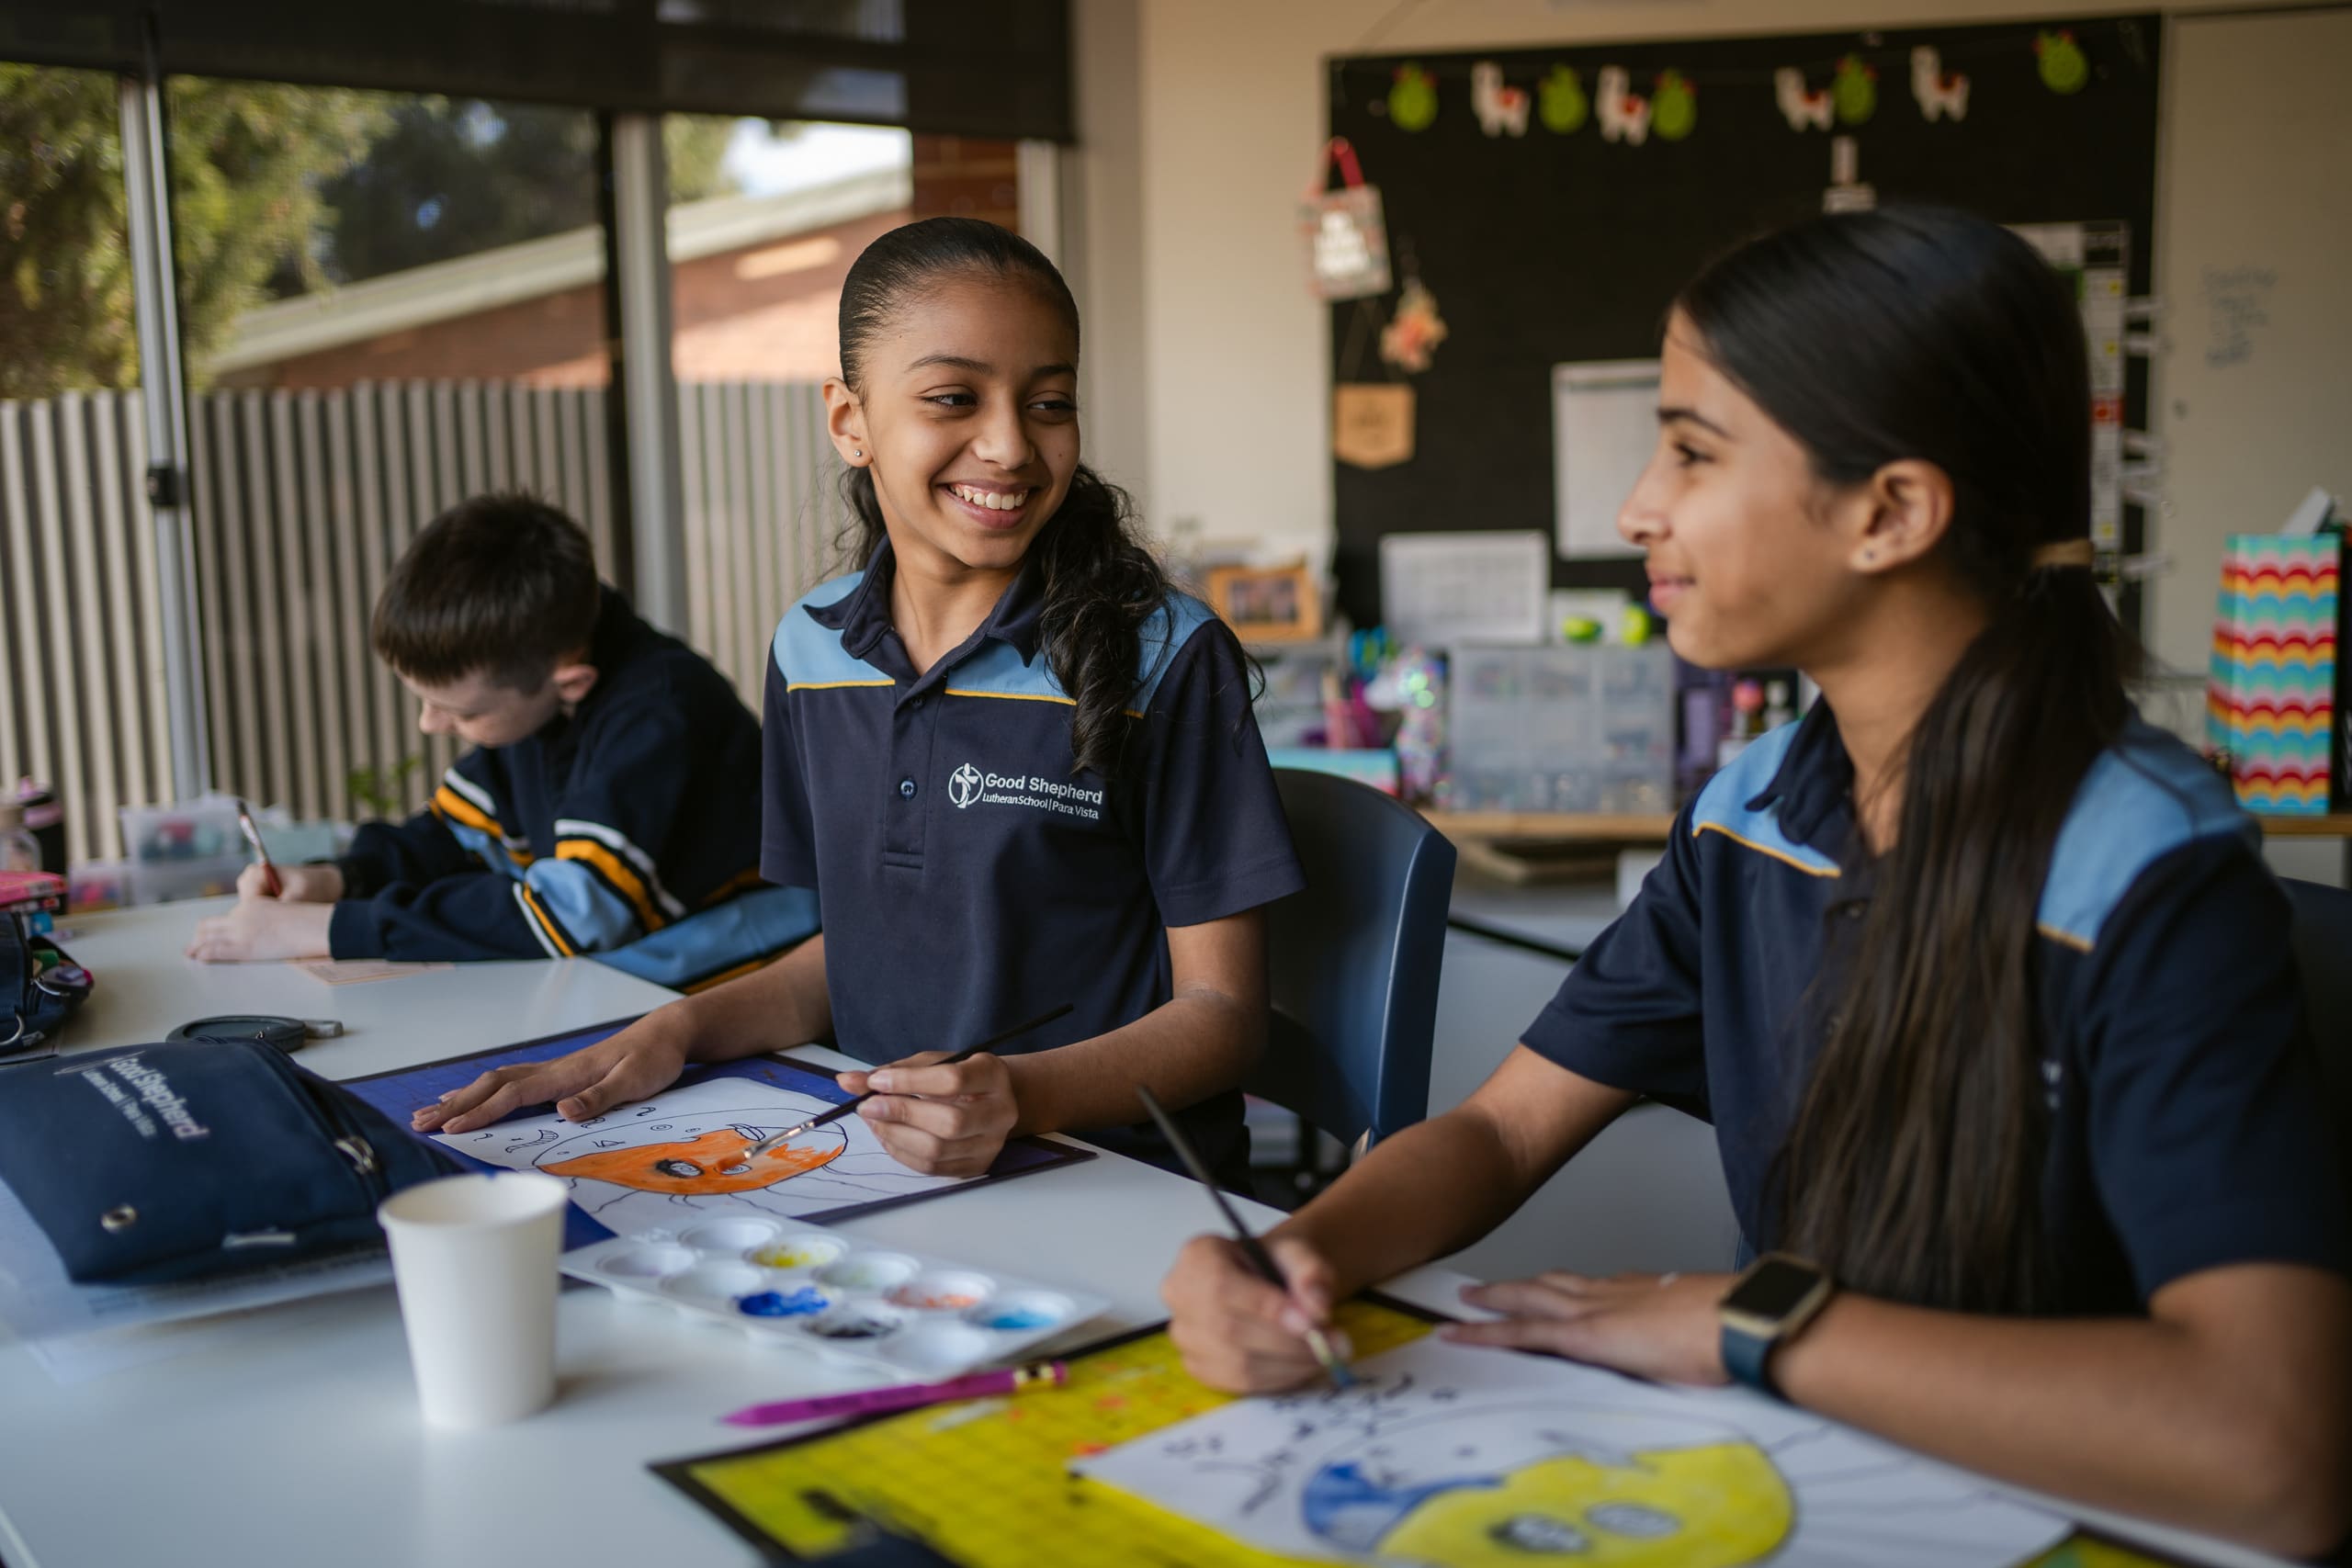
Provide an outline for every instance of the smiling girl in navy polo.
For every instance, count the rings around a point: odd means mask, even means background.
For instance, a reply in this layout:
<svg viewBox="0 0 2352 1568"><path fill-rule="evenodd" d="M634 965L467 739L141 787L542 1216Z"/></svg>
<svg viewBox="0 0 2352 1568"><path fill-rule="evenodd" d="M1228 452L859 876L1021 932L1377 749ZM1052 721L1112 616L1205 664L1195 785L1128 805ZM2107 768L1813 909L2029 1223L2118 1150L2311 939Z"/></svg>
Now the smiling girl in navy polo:
<svg viewBox="0 0 2352 1568"><path fill-rule="evenodd" d="M1262 1043L1267 1002L1261 907L1304 885L1250 705L1250 671L1229 629L1171 584L1138 537L1124 495L1080 463L1077 309L1060 275L1034 246L986 221L939 218L897 229L868 246L846 278L840 312L843 375L826 384L830 432L845 464L857 570L820 586L787 612L775 637L763 728L767 797L761 868L768 881L817 890L824 932L771 966L665 1009L596 1046L539 1067L499 1069L416 1118L418 1127L459 1132L548 1100L575 1121L666 1086L683 1067L824 1038L882 1070L842 1075L887 1148L914 1169L954 1175L986 1170L1007 1136L1062 1129L1149 1155L1134 1088L1148 1084L1229 1177L1247 1162L1238 1084ZM1068 1000L1071 1014L995 1054L944 1066L936 1057Z"/></svg>
<svg viewBox="0 0 2352 1568"><path fill-rule="evenodd" d="M1458 1109L1395 1135L1268 1238L1291 1288L1259 1280L1227 1239L1192 1241L1163 1288L1187 1365L1232 1390L1291 1387L1317 1373L1301 1337L1343 1292L1467 1246L1643 1094L1710 1117L1747 1247L1786 1249L1742 1275L1541 1277L1466 1292L1502 1317L1446 1331L1464 1342L1544 1350L1673 1382L1743 1381L1935 1455L2041 1488L2296 1552L2324 1551L2352 1525L2352 1311L2343 1195L2303 1036L2286 901L2226 785L2183 745L2138 721L2122 694L2117 629L2089 570L2086 354L2071 289L2014 234L1972 217L1917 209L1819 219L1741 247L1685 290L1665 330L1657 448L1622 514L1679 655L1713 667L1802 666L1822 688L1812 713L1751 746L1683 810L1664 862L1489 1081Z"/></svg>

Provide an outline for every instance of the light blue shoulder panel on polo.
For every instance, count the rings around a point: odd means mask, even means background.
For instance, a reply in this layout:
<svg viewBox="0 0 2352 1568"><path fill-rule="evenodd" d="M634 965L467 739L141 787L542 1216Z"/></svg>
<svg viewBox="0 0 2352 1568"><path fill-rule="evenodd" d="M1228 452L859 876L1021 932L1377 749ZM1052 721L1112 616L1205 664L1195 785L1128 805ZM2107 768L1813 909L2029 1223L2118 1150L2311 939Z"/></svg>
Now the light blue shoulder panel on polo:
<svg viewBox="0 0 2352 1568"><path fill-rule="evenodd" d="M849 683L891 683L888 674L874 665L850 657L842 649L841 633L817 623L807 612L832 605L854 592L865 575L861 570L820 584L798 600L782 617L772 643L772 656L777 670L793 688Z"/></svg>

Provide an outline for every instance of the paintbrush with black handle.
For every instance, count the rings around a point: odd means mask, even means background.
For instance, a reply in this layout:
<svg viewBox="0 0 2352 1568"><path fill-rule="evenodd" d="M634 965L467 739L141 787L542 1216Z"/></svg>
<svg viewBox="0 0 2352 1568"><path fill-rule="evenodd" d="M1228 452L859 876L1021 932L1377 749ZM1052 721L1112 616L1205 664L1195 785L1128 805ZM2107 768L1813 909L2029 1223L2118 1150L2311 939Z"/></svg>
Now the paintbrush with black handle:
<svg viewBox="0 0 2352 1568"><path fill-rule="evenodd" d="M1287 1293L1289 1286L1278 1265L1261 1241L1244 1224L1196 1151L1150 1090L1139 1085L1135 1090L1164 1137L1184 1166L1208 1194L1252 1266L1270 1283ZM1303 1336L1317 1361L1337 1388L1351 1388L1357 1382L1322 1329L1310 1326Z"/></svg>

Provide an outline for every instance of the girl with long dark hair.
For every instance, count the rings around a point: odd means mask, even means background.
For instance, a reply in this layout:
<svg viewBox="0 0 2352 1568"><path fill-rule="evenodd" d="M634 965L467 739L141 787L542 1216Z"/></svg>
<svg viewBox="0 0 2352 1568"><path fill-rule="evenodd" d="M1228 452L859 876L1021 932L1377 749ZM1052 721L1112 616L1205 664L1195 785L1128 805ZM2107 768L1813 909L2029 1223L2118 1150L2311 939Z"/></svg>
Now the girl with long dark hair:
<svg viewBox="0 0 2352 1568"><path fill-rule="evenodd" d="M775 636L763 725L767 801L759 869L768 881L817 890L824 931L773 965L658 1011L607 1041L544 1066L500 1069L416 1116L419 1128L461 1132L537 1101L581 1120L666 1086L684 1067L826 1037L881 1070L842 1075L886 1148L914 1169L959 1176L987 1169L1008 1135L1066 1129L1148 1156L1136 1086L1148 1084L1229 1175L1247 1164L1238 1082L1263 1043L1266 988L1261 907L1304 884L1250 705L1249 665L1230 631L1170 581L1140 537L1125 497L1080 462L1078 310L1059 273L1033 245L977 219L933 219L890 231L863 252L845 282L840 310L842 375L825 385L830 432L845 467L850 572L812 591L786 614ZM941 1055L1068 1000L1070 1014L996 1053L944 1065Z"/></svg>
<svg viewBox="0 0 2352 1568"><path fill-rule="evenodd" d="M2352 1528L2352 1303L2342 1177L2318 1117L2281 894L2226 785L2184 746L2139 721L2122 694L2118 631L2090 571L2086 358L2071 291L2027 245L1997 226L1948 211L1896 210L1815 220L1737 248L1684 290L1666 326L1657 449L1622 513L1679 654L1703 666L1801 666L1822 690L1806 716L1752 745L1682 811L1665 860L1493 1077L1461 1107L1393 1137L1272 1235L1289 1290L1261 1282L1227 1240L1196 1237L1165 1283L1178 1343L1197 1376L1232 1390L1294 1386L1317 1371L1300 1337L1345 1292L1470 1244L1644 1094L1701 1108L1712 1119L1751 1266L1741 1274L1589 1279L1557 1272L1464 1292L1500 1319L1447 1329L1460 1341L1549 1351L1674 1382L1742 1381L1943 1458L2055 1492L2298 1552L2324 1551Z"/></svg>

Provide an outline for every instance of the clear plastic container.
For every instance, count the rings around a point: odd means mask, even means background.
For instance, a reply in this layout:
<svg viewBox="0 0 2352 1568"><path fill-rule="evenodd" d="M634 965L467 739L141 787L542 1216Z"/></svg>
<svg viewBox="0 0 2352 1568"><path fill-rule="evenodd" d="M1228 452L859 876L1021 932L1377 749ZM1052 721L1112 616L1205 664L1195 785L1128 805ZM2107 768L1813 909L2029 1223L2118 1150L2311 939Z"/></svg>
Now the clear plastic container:
<svg viewBox="0 0 2352 1568"><path fill-rule="evenodd" d="M1662 813L1673 810L1674 676L1672 653L1662 642L1632 647L1600 644L1535 647L1463 647L1453 649L1448 694L1448 774L1453 808L1603 813Z"/></svg>
<svg viewBox="0 0 2352 1568"><path fill-rule="evenodd" d="M43 869L40 844L24 827L22 807L13 799L0 798L0 872L38 872Z"/></svg>
<svg viewBox="0 0 2352 1568"><path fill-rule="evenodd" d="M125 806L119 810L129 870L127 892L130 905L140 906L232 893L248 855L237 821L235 798L209 794L194 801L158 807Z"/></svg>

